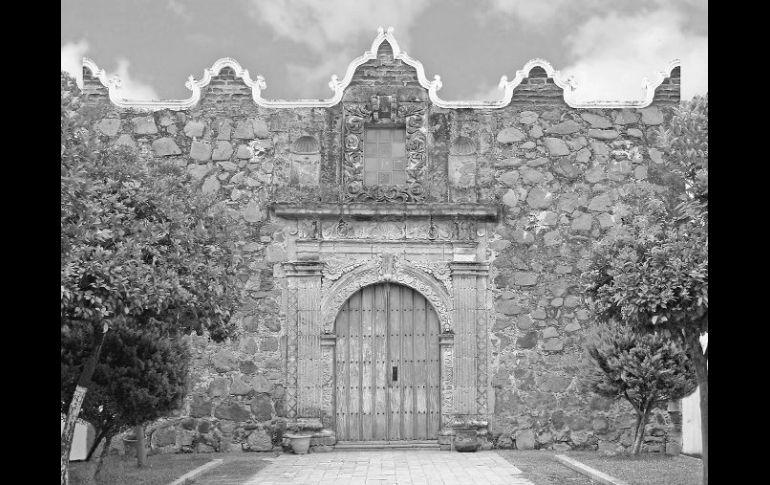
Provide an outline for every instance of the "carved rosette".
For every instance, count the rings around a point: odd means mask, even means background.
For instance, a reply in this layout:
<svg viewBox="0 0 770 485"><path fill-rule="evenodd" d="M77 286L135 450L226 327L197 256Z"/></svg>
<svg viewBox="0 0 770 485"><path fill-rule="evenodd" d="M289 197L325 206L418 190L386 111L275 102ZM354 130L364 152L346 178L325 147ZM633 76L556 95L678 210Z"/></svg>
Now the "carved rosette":
<svg viewBox="0 0 770 485"><path fill-rule="evenodd" d="M363 173L364 145L363 141L365 125L374 121L374 112L365 105L350 104L345 107L344 131L343 135L344 153L342 160L342 202L418 202L425 201L426 194L422 185L427 159L426 153L425 116L426 108L424 104L401 104L394 113L393 123L405 126L406 134L407 182L405 186L365 186Z"/></svg>

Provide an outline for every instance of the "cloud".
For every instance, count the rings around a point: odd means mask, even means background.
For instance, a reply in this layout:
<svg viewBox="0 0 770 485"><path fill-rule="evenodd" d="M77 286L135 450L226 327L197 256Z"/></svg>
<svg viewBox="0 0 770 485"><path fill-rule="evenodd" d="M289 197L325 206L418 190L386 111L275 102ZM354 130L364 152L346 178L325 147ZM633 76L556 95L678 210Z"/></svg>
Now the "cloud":
<svg viewBox="0 0 770 485"><path fill-rule="evenodd" d="M84 38L76 42L70 42L61 46L61 70L67 72L76 79L78 86L82 88L82 58L89 49L89 44Z"/></svg>
<svg viewBox="0 0 770 485"><path fill-rule="evenodd" d="M549 1L517 0L490 0L488 14L492 16L496 16L500 13L512 15L524 23L534 25L542 24L552 19L556 14L561 12L572 4L572 0L553 0ZM585 4L581 2L581 8L585 8Z"/></svg>
<svg viewBox="0 0 770 485"><path fill-rule="evenodd" d="M683 12L666 7L662 7L656 10L630 15L609 14L603 17L591 18L565 39L573 62L561 70L563 75L574 75L579 84L574 96L587 100L621 100L642 99L641 81L645 76L651 81L657 80L657 73L665 69L669 61L679 57L682 63L682 99L688 99L697 94L706 94L708 87L708 36L690 33L684 27L686 20Z"/></svg>
<svg viewBox="0 0 770 485"><path fill-rule="evenodd" d="M477 88L476 92L469 96L463 98L463 100L497 101L501 100L503 97L504 91L500 89L498 85L491 86L485 83ZM440 91L438 96L441 97Z"/></svg>
<svg viewBox="0 0 770 485"><path fill-rule="evenodd" d="M121 86L117 91L118 95L126 99L146 100L159 99L157 92L152 86L132 78L129 72L130 62L124 58L119 58L116 72L109 75L117 75L122 81Z"/></svg>
<svg viewBox="0 0 770 485"><path fill-rule="evenodd" d="M121 86L117 92L119 96L128 99L146 100L155 99L160 99L155 89L150 85L134 79L129 72L130 62L124 58L117 59L117 70L112 72L107 72L107 79L111 78L116 75L121 79ZM82 88L82 59L91 47L85 39L81 39L80 41L67 43L61 46L61 70L66 72L75 78L79 87Z"/></svg>
<svg viewBox="0 0 770 485"><path fill-rule="evenodd" d="M330 80L332 74L336 74L340 80L344 77L347 67L352 59L357 56L351 54L348 50L342 49L330 56L328 54L321 63L309 66L293 63L288 63L286 66L289 82L295 92L303 93L298 97L303 98L319 97L324 98L331 97L332 92L327 85Z"/></svg>
<svg viewBox="0 0 770 485"><path fill-rule="evenodd" d="M356 40L362 33L374 37L378 26L386 27L394 26L400 42L408 38L409 30L419 14L426 9L431 0L394 0L388 1L374 0L251 0L252 13L259 22L270 26L277 36L308 47L317 52L321 52L333 46L344 45Z"/></svg>

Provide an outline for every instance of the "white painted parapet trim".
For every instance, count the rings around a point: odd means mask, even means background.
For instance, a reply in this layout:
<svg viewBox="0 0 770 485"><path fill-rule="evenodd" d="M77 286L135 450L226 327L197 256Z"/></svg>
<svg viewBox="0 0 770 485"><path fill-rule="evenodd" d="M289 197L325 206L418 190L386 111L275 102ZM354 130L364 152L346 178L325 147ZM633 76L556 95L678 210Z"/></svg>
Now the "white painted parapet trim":
<svg viewBox="0 0 770 485"><path fill-rule="evenodd" d="M564 93L564 102L572 108L641 108L651 105L657 88L675 67L681 66L679 60L672 61L664 72L659 72L656 81L651 83L645 78L642 83L645 99L628 101L579 101L574 98L576 83L572 77L564 78L544 59L534 59L527 62L522 69L517 71L513 80L509 81L506 75L502 77L498 86L503 92L502 99L495 101L445 101L436 94L442 87L440 76L436 74L432 80L428 80L421 62L410 57L406 52L401 50L393 34L393 26L386 30L380 27L370 49L350 63L342 80L333 74L328 84L333 93L332 97L325 99L273 100L262 98L262 91L268 87L261 74L253 81L248 72L233 58L219 58L211 67L204 70L203 76L199 81L190 76L184 86L192 91L190 98L182 100L130 100L120 96L121 81L117 76L107 79L107 74L88 58L83 58L83 66L88 68L108 90L110 101L116 106L140 111L175 110L190 109L200 101L202 90L225 67L232 68L245 85L251 88L253 101L259 106L266 108L291 108L330 107L339 103L357 68L369 60L375 59L380 45L386 41L392 46L393 57L416 69L419 84L428 91L429 98L436 107L447 108L497 109L507 106L511 101L514 89L527 77L532 68L540 66Z"/></svg>

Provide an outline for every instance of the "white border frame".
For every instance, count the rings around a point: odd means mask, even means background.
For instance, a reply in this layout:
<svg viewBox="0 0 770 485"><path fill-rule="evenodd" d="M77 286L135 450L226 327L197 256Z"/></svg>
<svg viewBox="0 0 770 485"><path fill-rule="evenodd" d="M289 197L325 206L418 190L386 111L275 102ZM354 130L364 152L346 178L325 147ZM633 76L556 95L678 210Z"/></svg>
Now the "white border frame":
<svg viewBox="0 0 770 485"><path fill-rule="evenodd" d="M564 103L573 108L644 108L652 103L656 88L682 63L677 59L671 61L665 71L658 72L656 81L652 82L644 78L642 82L643 99L627 101L578 101L574 96L577 85L572 77L565 78L544 59L533 59L527 62L511 81L503 75L497 87L503 91L502 99L495 101L447 101L440 98L437 93L442 87L440 76L436 74L432 81L428 80L421 62L410 57L406 52L401 50L393 34L393 26L385 31L381 26L369 50L349 64L345 75L341 81L333 74L328 84L333 93L332 97L326 99L272 100L263 98L261 93L267 86L264 77L259 74L254 81L245 69L234 59L228 57L218 59L210 68L204 69L203 77L198 81L191 75L184 85L193 92L189 99L156 101L124 99L120 96L121 80L116 76L108 79L104 69L100 69L93 60L83 57L83 66L88 68L108 90L110 101L118 107L140 111L177 110L190 109L200 101L202 90L224 67L231 67L235 72L236 77L241 78L246 86L251 87L253 100L258 106L266 108L297 108L330 107L339 103L357 68L366 62L376 58L378 49L382 42L389 41L395 58L416 69L420 85L428 91L429 98L434 105L441 108L451 108L496 109L505 107L510 103L515 89L534 67L541 67L564 92Z"/></svg>

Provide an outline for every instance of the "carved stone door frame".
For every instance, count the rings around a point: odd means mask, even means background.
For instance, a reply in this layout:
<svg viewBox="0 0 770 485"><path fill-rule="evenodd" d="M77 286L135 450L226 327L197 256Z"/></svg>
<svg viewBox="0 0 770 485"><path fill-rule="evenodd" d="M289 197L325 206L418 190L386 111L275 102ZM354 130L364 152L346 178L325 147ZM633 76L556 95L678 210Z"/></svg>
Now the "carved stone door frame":
<svg viewBox="0 0 770 485"><path fill-rule="evenodd" d="M364 286L384 282L395 282L409 287L424 295L437 313L442 330L439 341L441 388L441 428L450 425L454 420L485 419L488 412L488 327L491 298L487 290L489 264L482 262L453 262L409 260L393 254L383 254L367 260L355 260L343 265L320 261L283 262L282 267L286 280L284 291L286 322L286 403L288 418L320 418L324 427L331 428L334 414L334 353L336 337L333 333L334 320L341 307L350 296Z"/></svg>

